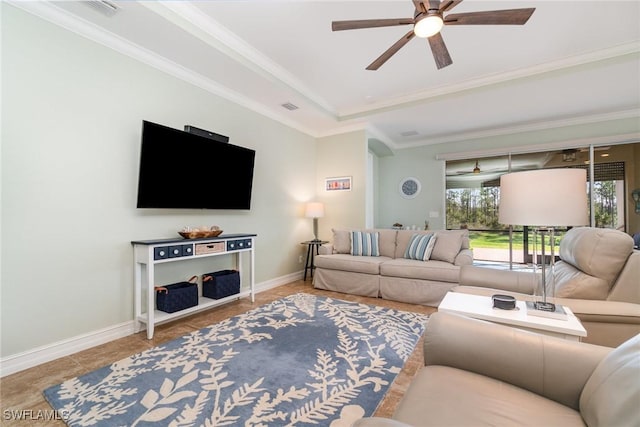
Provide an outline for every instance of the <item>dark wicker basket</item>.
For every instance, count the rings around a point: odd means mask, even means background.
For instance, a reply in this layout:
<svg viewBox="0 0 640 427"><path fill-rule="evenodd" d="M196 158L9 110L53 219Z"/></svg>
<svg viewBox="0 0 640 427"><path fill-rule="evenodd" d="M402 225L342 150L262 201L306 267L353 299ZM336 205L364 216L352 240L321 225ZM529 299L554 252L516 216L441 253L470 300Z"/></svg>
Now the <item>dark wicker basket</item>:
<svg viewBox="0 0 640 427"><path fill-rule="evenodd" d="M198 286L194 279L197 280L197 276L193 276L189 281L181 282L176 283L162 287L156 287L156 305L158 310L169 313L173 313L188 308L193 307L198 305Z"/></svg>
<svg viewBox="0 0 640 427"><path fill-rule="evenodd" d="M203 291L203 296L208 298L219 299L236 294L240 293L240 276L238 270L223 270L202 275Z"/></svg>

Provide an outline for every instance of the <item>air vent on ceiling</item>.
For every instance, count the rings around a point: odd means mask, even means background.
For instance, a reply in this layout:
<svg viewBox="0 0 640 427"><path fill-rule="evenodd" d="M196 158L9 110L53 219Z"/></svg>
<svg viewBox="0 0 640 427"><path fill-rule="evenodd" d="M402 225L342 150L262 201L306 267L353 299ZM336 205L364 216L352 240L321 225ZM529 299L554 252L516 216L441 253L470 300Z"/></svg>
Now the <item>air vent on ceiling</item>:
<svg viewBox="0 0 640 427"><path fill-rule="evenodd" d="M97 11L106 16L110 17L114 15L118 12L120 8L113 2L105 0L90 0L83 3L89 6L93 9Z"/></svg>
<svg viewBox="0 0 640 427"><path fill-rule="evenodd" d="M418 132L414 130L409 130L411 131L405 131L400 133L401 136L404 137L408 137L420 135L419 134Z"/></svg>
<svg viewBox="0 0 640 427"><path fill-rule="evenodd" d="M282 104L281 105L281 106L289 110L294 111L292 110L297 110L299 107L289 102L287 102Z"/></svg>

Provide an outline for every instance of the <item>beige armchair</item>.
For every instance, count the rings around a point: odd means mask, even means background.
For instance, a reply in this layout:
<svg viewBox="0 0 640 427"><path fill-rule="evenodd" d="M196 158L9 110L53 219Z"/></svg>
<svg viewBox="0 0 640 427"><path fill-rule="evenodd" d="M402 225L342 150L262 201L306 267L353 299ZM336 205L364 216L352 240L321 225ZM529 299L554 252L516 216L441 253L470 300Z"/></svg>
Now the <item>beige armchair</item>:
<svg viewBox="0 0 640 427"><path fill-rule="evenodd" d="M353 427L502 426L597 426L618 427L638 425L640 418L640 334L615 349L548 336L443 312L432 314L426 328L424 344L424 365L417 373L395 411L392 419L372 417L355 421Z"/></svg>
<svg viewBox="0 0 640 427"><path fill-rule="evenodd" d="M568 231L560 244L560 261L556 262L552 277L546 281L554 286L551 301L569 307L581 321L587 331L587 337L582 341L614 347L640 332L640 251L633 250L634 242L630 236L617 230L586 227L578 227ZM534 300L539 281L536 274L528 272L499 270L475 266L462 266L460 273L460 286L455 287L453 291L484 295L492 295L497 293L513 295L518 299Z"/></svg>

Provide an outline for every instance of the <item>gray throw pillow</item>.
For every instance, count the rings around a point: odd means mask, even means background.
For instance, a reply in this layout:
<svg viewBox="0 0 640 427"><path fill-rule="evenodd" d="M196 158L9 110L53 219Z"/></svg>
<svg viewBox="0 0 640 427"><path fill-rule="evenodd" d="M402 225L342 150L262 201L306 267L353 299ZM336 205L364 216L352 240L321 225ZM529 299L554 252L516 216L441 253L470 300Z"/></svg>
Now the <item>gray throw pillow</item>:
<svg viewBox="0 0 640 427"><path fill-rule="evenodd" d="M436 233L436 241L430 259L444 261L453 264L457 255L461 250L463 235L458 231L440 231Z"/></svg>

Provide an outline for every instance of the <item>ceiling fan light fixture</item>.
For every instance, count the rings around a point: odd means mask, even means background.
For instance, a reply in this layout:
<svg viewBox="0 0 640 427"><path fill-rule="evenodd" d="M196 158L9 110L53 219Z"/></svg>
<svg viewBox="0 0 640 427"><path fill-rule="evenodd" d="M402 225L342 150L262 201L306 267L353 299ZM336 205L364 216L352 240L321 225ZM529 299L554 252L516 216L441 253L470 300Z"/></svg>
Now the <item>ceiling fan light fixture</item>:
<svg viewBox="0 0 640 427"><path fill-rule="evenodd" d="M473 170L474 175L475 174L479 174L481 171L479 167L479 165L478 161L476 161L475 166Z"/></svg>
<svg viewBox="0 0 640 427"><path fill-rule="evenodd" d="M438 33L442 28L444 24L442 17L436 13L429 13L414 24L414 32L417 37L423 38L427 38L432 36Z"/></svg>

